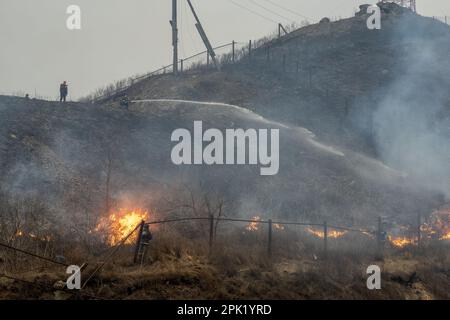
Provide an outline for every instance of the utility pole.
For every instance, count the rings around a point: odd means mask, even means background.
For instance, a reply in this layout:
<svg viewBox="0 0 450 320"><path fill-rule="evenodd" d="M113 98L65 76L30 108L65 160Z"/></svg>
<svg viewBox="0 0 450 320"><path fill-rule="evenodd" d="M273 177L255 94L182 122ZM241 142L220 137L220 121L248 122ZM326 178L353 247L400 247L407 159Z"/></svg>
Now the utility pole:
<svg viewBox="0 0 450 320"><path fill-rule="evenodd" d="M178 74L178 38L177 17L177 0L172 0L172 19L170 22L172 29L172 35L173 55L173 74L176 75Z"/></svg>
<svg viewBox="0 0 450 320"><path fill-rule="evenodd" d="M208 53L217 69L221 69L217 61L215 52L204 30L202 25L190 0L187 0L187 1L195 19L197 23L195 25L199 34L203 41Z"/></svg>
<svg viewBox="0 0 450 320"><path fill-rule="evenodd" d="M278 38L281 38L282 34L282 30L286 36L288 33L287 31L281 23L279 23L278 26Z"/></svg>

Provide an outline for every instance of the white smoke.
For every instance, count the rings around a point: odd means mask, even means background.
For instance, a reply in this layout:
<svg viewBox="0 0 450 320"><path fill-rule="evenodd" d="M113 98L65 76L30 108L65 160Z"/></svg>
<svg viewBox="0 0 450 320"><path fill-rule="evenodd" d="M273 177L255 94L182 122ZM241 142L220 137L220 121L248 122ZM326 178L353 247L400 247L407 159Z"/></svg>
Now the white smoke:
<svg viewBox="0 0 450 320"><path fill-rule="evenodd" d="M386 91L373 116L373 132L377 150L381 159L389 165L407 173L413 179L422 186L441 193L450 199L450 121L443 116L450 111L448 100L449 81L445 79L449 74L445 74L440 70L438 49L435 41L420 40L409 47L398 70L394 70L396 78Z"/></svg>

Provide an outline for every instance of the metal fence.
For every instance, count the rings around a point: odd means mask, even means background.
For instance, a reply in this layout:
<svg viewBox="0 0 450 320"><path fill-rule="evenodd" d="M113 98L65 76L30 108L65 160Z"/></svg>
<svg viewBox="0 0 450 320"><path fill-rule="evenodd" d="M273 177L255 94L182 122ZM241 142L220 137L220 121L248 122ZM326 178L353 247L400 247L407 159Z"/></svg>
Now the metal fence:
<svg viewBox="0 0 450 320"><path fill-rule="evenodd" d="M387 230L382 217L378 217L378 224L376 228L371 228L348 227L329 224L326 220L322 223L299 222L293 221L281 221L270 219L265 220L261 219L243 219L220 217L216 217L210 215L207 217L184 217L169 219L142 222L134 227L135 228L116 244L108 250L102 260L94 264L94 269L90 272L83 284L83 288L95 277L108 262L111 262L118 251L134 233L138 233L136 239L134 254L134 263L138 262L142 263L144 258L146 249L149 244L149 241L144 241L145 227L178 222L195 221L204 221L208 223L209 229L208 245L209 247L209 254L213 254L214 243L216 235L217 222L235 222L251 224L263 224L267 226L266 248L268 258L272 257L273 250L274 228L280 228L280 226L309 227L317 228L316 229L323 241L323 252L322 256L325 261L328 255L330 238L335 238L332 234L338 230L348 232L352 232L369 236L371 241L376 243L376 251L378 255L382 255L384 248L387 234ZM14 247L8 244L0 243L0 247L33 257L38 259L66 267L70 264L62 262L24 250ZM421 245L421 227L423 223L419 214L417 222L417 226L409 226L416 231L416 246ZM0 277L6 277L21 281L22 279L13 277L5 273L0 273ZM82 270L94 262L83 262ZM38 285L32 281L31 284Z"/></svg>
<svg viewBox="0 0 450 320"><path fill-rule="evenodd" d="M285 29L280 23L278 27L278 32L258 40L250 40L246 42L239 42L233 41L213 48L217 56L217 60L220 66L231 64L247 59L251 60L256 53L266 49L278 46L280 40L288 39L292 32L298 30L288 26ZM83 99L92 102L101 102L110 98L122 95L132 86L142 81L164 74L171 73L173 68L173 64L168 64L158 69L145 74L139 75L118 81L114 84L107 86L99 92L93 94ZM206 70L213 65L207 50L205 50L191 56L178 60L178 69L181 74L197 70ZM342 20L348 19L348 17L332 17L329 21L336 22ZM309 24L301 26L304 27Z"/></svg>
<svg viewBox="0 0 450 320"><path fill-rule="evenodd" d="M98 96L88 97L86 99L96 103L106 99L123 94L127 90L134 85L140 82L159 75L171 73L173 68L173 64L169 64L151 72L126 79L121 80L112 85L107 86L103 91L106 91ZM220 65L236 62L242 58L244 49L247 43L233 41L213 48L217 56L217 60ZM181 74L194 70L211 67L212 63L210 56L206 50L179 60L178 63L178 69Z"/></svg>
<svg viewBox="0 0 450 320"><path fill-rule="evenodd" d="M135 262L137 262L137 258L141 250L140 240L142 235L142 231L145 225L150 226L177 222L196 221L207 221L209 226L209 247L210 253L212 252L215 235L215 227L217 222L235 222L251 224L260 224L267 225L267 252L270 257L273 251L273 234L274 226L278 227L283 226L294 226L313 227L319 230L320 236L323 240L323 254L326 258L328 250L328 242L330 238L330 232L338 230L348 232L354 232L365 235L368 235L377 241L377 246L381 249L383 239L382 234L383 234L381 222L378 225L378 229L374 229L353 227L347 227L330 224L325 221L322 223L300 222L290 221L282 221L270 219L265 220L259 219L243 219L216 217L211 215L208 217L187 217L153 221L147 222L143 221L140 228L135 252Z"/></svg>
<svg viewBox="0 0 450 320"><path fill-rule="evenodd" d="M450 16L433 16L432 18L435 20L437 20L448 25L450 25Z"/></svg>

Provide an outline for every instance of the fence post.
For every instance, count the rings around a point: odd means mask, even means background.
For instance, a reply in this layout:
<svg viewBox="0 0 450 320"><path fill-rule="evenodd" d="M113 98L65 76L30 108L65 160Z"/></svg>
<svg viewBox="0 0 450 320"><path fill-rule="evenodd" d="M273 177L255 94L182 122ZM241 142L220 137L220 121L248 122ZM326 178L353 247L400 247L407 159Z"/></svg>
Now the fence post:
<svg viewBox="0 0 450 320"><path fill-rule="evenodd" d="M349 112L349 101L347 97L345 97L344 100L345 116L348 116Z"/></svg>
<svg viewBox="0 0 450 320"><path fill-rule="evenodd" d="M249 40L249 49L248 47L249 53L249 60L251 60L252 56L252 40Z"/></svg>
<svg viewBox="0 0 450 320"><path fill-rule="evenodd" d="M378 218L378 222L377 241L377 246L378 254L381 258L383 255L384 244L383 227L382 220L381 216L379 217Z"/></svg>
<svg viewBox="0 0 450 320"><path fill-rule="evenodd" d="M324 258L327 259L328 253L328 228L326 220L323 225L324 229Z"/></svg>
<svg viewBox="0 0 450 320"><path fill-rule="evenodd" d="M136 241L135 251L134 255L134 259L133 261L135 265L137 262L138 256L141 246L141 240L144 226L145 222L143 219L140 225Z"/></svg>
<svg viewBox="0 0 450 320"><path fill-rule="evenodd" d="M233 39L232 44L232 62L235 63L235 42Z"/></svg>
<svg viewBox="0 0 450 320"><path fill-rule="evenodd" d="M208 50L206 54L207 54L207 67L209 67L210 63L210 59L209 52Z"/></svg>
<svg viewBox="0 0 450 320"><path fill-rule="evenodd" d="M309 88L312 89L312 67L309 67L308 70L308 76Z"/></svg>
<svg viewBox="0 0 450 320"><path fill-rule="evenodd" d="M421 243L421 226L422 222L421 215L419 212L418 216L417 233L417 246L420 247Z"/></svg>
<svg viewBox="0 0 450 320"><path fill-rule="evenodd" d="M181 73L183 73L184 67L184 61L182 58L180 61L180 69Z"/></svg>
<svg viewBox="0 0 450 320"><path fill-rule="evenodd" d="M213 241L214 235L214 217L211 213L209 216L210 227L209 242L209 254L213 253L212 252Z"/></svg>
<svg viewBox="0 0 450 320"><path fill-rule="evenodd" d="M268 256L271 257L272 255L272 221L270 218L268 221Z"/></svg>

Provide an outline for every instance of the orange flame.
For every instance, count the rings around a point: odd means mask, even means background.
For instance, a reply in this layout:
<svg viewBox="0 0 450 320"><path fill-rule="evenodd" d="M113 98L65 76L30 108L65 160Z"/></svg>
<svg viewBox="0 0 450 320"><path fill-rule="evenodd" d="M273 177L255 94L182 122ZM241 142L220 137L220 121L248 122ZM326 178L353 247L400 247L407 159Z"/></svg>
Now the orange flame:
<svg viewBox="0 0 450 320"><path fill-rule="evenodd" d="M102 232L106 235L105 240L111 246L115 245L132 232L135 227L142 221L145 221L149 219L149 213L143 210L137 209L131 211L122 209L117 212L111 214L107 217L102 217L94 231L98 232ZM130 243L134 242L136 238L136 233L127 239L125 243Z"/></svg>
<svg viewBox="0 0 450 320"><path fill-rule="evenodd" d="M347 234L347 231L341 231L330 229L328 230L327 231L327 237L330 238L339 238ZM318 230L316 230L312 228L307 228L306 230L317 237L324 238L324 231Z"/></svg>
<svg viewBox="0 0 450 320"><path fill-rule="evenodd" d="M450 240L450 207L447 208L436 210L432 213L430 218L428 222L424 223L421 227L421 231L423 232L426 237L441 240Z"/></svg>
<svg viewBox="0 0 450 320"><path fill-rule="evenodd" d="M249 223L246 227L246 230L251 231L257 231L259 229L259 225L261 220L261 217L257 216L255 216L251 219L255 221L253 221Z"/></svg>
<svg viewBox="0 0 450 320"><path fill-rule="evenodd" d="M397 237L389 235L387 238L390 243L396 247L400 248L404 248L404 247L413 245L417 242L416 241L414 238L402 237Z"/></svg>
<svg viewBox="0 0 450 320"><path fill-rule="evenodd" d="M259 230L260 221L262 220L260 216L255 216L250 220L254 220L246 226L246 230L251 231L255 231ZM284 225L276 223L273 223L272 226L277 230L283 230L285 229Z"/></svg>
<svg viewBox="0 0 450 320"><path fill-rule="evenodd" d="M42 241L49 242L52 240L52 237L49 235L42 236L40 237L36 235L37 234L31 232L27 233L21 230L17 230L14 236L15 238L28 237L32 239L37 239Z"/></svg>
<svg viewBox="0 0 450 320"><path fill-rule="evenodd" d="M275 224L274 222L273 227L278 230L283 230L285 229L284 225L276 223Z"/></svg>
<svg viewBox="0 0 450 320"><path fill-rule="evenodd" d="M450 230L449 232L441 237L440 240L450 240Z"/></svg>

